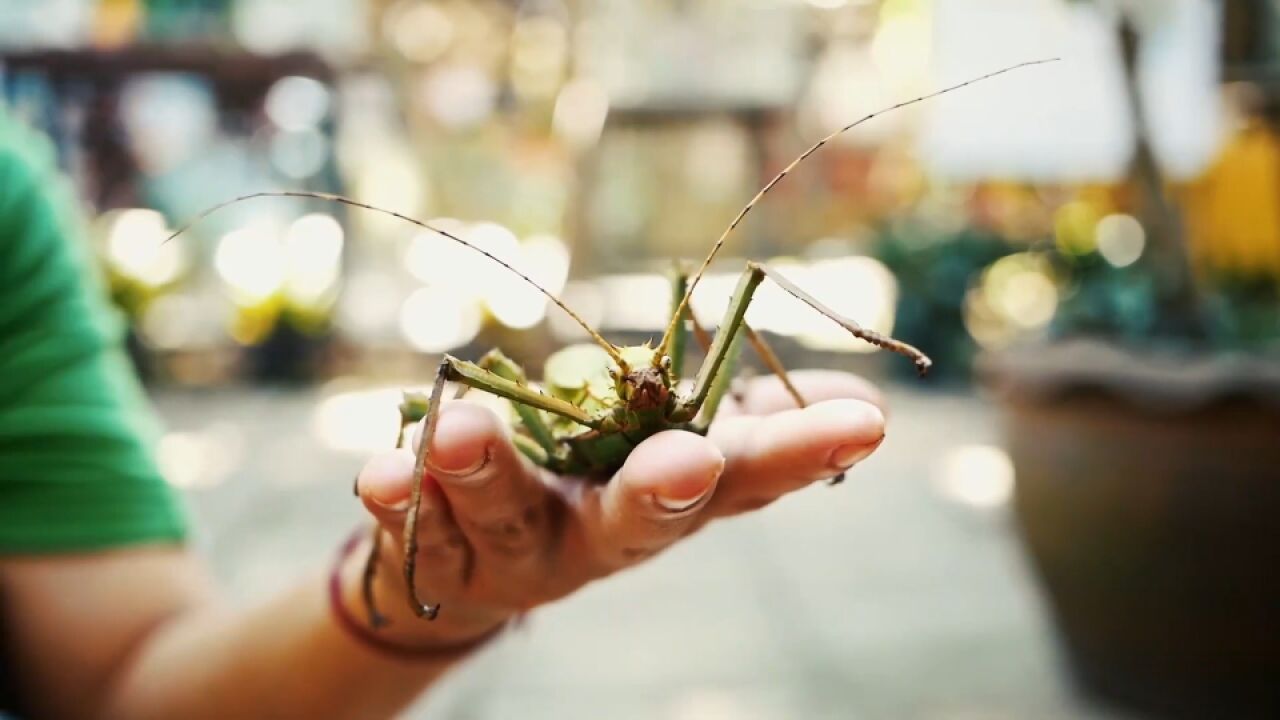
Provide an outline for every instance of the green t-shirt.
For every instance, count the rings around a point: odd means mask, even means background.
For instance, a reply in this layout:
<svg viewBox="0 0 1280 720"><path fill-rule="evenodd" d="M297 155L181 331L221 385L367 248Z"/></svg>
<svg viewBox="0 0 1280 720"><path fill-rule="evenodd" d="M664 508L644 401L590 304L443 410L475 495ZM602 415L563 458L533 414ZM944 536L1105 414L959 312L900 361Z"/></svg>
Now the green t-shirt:
<svg viewBox="0 0 1280 720"><path fill-rule="evenodd" d="M56 170L51 143L0 112L0 554L26 554L91 550L136 543L179 541L184 536L184 518L175 494L162 479L150 450L157 429L121 344L123 323L107 304L93 269L69 182Z"/></svg>

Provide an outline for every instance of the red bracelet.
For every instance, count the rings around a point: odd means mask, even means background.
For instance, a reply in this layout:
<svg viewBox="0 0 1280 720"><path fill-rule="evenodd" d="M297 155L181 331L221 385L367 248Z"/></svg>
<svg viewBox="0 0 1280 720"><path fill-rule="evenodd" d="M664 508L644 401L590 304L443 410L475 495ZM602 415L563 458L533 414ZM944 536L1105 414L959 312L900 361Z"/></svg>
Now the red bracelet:
<svg viewBox="0 0 1280 720"><path fill-rule="evenodd" d="M378 653L402 660L433 661L463 655L487 643L505 630L510 621L504 622L476 638L454 644L417 648L398 645L380 636L351 614L344 601L342 583L342 569L347 559L360 544L361 539L369 534L367 529L355 532L341 547L330 573L329 584L329 603L332 614L338 625L352 638L364 646Z"/></svg>

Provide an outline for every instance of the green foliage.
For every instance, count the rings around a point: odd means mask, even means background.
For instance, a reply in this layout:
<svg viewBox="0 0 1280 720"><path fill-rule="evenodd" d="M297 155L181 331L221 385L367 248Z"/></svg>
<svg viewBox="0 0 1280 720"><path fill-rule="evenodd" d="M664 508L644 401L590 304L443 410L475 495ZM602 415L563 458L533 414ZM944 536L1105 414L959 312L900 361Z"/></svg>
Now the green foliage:
<svg viewBox="0 0 1280 720"><path fill-rule="evenodd" d="M1122 268L1112 267L1096 253L1077 255L1055 253L1053 257L1064 290L1050 332L1055 337L1087 335L1107 337L1132 346L1161 346L1175 349L1260 352L1280 349L1280 282L1264 276L1248 277L1219 276L1202 280L1198 293L1200 324L1206 331L1201 339L1186 334L1168 312L1168 306L1149 267L1141 262Z"/></svg>
<svg viewBox="0 0 1280 720"><path fill-rule="evenodd" d="M933 358L936 378L946 380L964 380L978 348L964 325L964 301L967 292L982 270L1000 258L1014 252L1018 249L997 234L972 227L945 231L918 220L903 220L882 227L872 253L895 274L899 284L894 335L903 341L927 350ZM895 370L906 374L906 368L895 365Z"/></svg>

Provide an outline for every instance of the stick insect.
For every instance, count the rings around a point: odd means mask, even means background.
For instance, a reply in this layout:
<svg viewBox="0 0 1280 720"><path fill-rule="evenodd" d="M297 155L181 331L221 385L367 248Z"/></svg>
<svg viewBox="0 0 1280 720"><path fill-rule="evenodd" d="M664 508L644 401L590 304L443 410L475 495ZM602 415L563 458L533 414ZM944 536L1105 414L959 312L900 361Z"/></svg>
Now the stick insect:
<svg viewBox="0 0 1280 720"><path fill-rule="evenodd" d="M424 421L402 541L404 552L403 576L409 605L418 618L435 619L441 607L423 600L416 584L417 526L430 451L447 382L458 383L457 398L472 388L508 399L516 412L514 444L531 461L554 472L608 481L638 444L662 430L678 429L705 435L728 391L744 339L801 408L807 404L768 342L744 320L757 287L767 279L863 341L909 358L922 376L933 362L921 350L847 319L769 267L749 260L712 340L693 315L689 303L696 286L729 237L761 199L807 158L840 134L882 115L1018 69L1056 61L1052 58L1019 63L874 112L827 135L804 151L760 189L732 220L694 272L678 266L671 276L671 317L657 345L615 346L556 296L515 267L458 236L405 215L329 193L294 191L259 192L234 198L207 209L167 238L174 238L220 208L258 197L296 197L321 199L395 217L479 252L537 289L585 330L593 344L570 346L549 357L542 386L532 385L523 369L499 350L492 350L475 363L444 354L429 393L406 391L399 407L400 424L396 445L401 446L409 426ZM363 599L371 625L377 628L386 622L376 605L372 587L383 534L376 530L363 578ZM706 353L687 393L677 388L690 335Z"/></svg>

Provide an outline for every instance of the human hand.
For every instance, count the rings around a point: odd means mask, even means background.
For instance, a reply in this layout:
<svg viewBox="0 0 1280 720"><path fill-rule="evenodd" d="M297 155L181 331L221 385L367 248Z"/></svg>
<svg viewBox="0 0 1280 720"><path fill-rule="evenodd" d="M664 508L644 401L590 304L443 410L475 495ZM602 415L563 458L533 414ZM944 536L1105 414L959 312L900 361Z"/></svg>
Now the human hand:
<svg viewBox="0 0 1280 720"><path fill-rule="evenodd" d="M802 370L791 377L811 406L799 410L774 377L749 382L741 406L727 398L707 437L681 431L666 431L641 442L608 485L555 475L528 462L510 443L507 426L488 408L462 400L443 404L431 450L418 525L417 581L422 598L443 605L439 619L426 623L413 615L404 585L402 538L415 460L412 450L400 449L377 455L365 465L358 478L358 493L383 533L374 590L379 609L391 622L379 631L389 642L413 648L453 645L481 636L515 615L564 596L585 584L649 558L710 521L762 507L788 493L833 476L861 461L878 447L885 433L880 392L865 381L844 373ZM360 570L353 562L346 572L347 601L357 617L365 617L357 599ZM421 424L412 444L420 442Z"/></svg>

